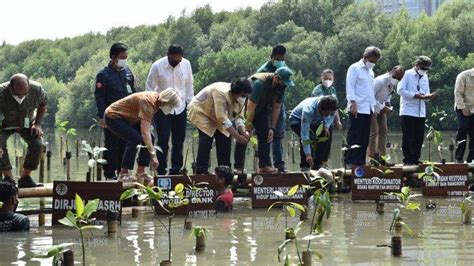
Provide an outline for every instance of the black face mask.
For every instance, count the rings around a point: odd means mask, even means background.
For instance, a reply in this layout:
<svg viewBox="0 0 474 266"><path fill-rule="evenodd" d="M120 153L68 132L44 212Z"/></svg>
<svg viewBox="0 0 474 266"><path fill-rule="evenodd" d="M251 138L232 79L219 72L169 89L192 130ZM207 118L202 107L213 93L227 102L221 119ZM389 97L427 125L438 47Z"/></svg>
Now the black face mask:
<svg viewBox="0 0 474 266"><path fill-rule="evenodd" d="M171 60L168 56L168 61L169 63L172 67L176 67L181 61L182 60L176 61Z"/></svg>

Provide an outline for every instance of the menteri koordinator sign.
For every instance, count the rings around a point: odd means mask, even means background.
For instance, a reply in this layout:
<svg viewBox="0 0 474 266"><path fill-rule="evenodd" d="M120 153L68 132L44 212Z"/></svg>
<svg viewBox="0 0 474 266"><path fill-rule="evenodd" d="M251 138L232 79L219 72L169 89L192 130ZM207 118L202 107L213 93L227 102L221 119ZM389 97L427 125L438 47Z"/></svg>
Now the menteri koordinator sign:
<svg viewBox="0 0 474 266"><path fill-rule="evenodd" d="M403 173L402 168L393 167L393 168L378 167L364 166L353 166L352 171L352 179L351 186L352 200L383 200L392 199L391 195L387 195L384 193L396 192L400 192L403 185Z"/></svg>
<svg viewBox="0 0 474 266"><path fill-rule="evenodd" d="M75 195L79 194L84 201L92 200L98 198L100 199L98 208L96 213L91 216L95 219L94 224L105 224L107 211L112 211L121 213L121 205L120 196L122 192L122 182L88 182L66 181L54 181L53 186L53 204L52 225L60 224L57 221L65 217L68 210L75 212Z"/></svg>

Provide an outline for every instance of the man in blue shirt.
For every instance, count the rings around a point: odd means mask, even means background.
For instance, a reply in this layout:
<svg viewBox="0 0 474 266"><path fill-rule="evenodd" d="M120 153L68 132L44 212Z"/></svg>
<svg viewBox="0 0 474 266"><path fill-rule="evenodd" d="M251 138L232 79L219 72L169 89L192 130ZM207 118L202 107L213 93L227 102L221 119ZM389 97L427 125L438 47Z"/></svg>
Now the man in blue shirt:
<svg viewBox="0 0 474 266"><path fill-rule="evenodd" d="M365 165L366 161L366 153L369 141L371 121L371 116L374 111L375 102L374 89L374 75L373 68L381 56L381 52L379 48L370 45L365 51L361 60L351 65L347 71L346 84L347 108L349 111L349 115L347 139L347 143L349 147L356 146L345 153L345 164L349 169L353 165Z"/></svg>
<svg viewBox="0 0 474 266"><path fill-rule="evenodd" d="M124 43L116 43L112 45L109 53L110 59L108 66L105 67L96 75L95 96L98 112L99 124L104 130L104 145L107 149L103 154L103 158L108 162L103 166L104 172L104 176L108 179L113 179L118 176L121 166L121 161L126 143L110 131L107 127L104 121L104 113L106 108L111 104L136 92L133 73L127 66L128 48Z"/></svg>
<svg viewBox="0 0 474 266"><path fill-rule="evenodd" d="M302 172L314 167L314 163L311 150L312 144L308 142L316 143L316 151L317 153L318 138L325 137L329 137L330 132L329 130L334 120L336 110L338 110L337 99L333 96L324 96L320 97L311 97L304 100L295 107L290 115L289 122L292 129L301 139L301 150L300 148L301 161L300 165ZM317 136L314 134L317 130L317 126L321 124L322 122L324 126L324 130Z"/></svg>
<svg viewBox="0 0 474 266"><path fill-rule="evenodd" d="M25 215L15 213L18 205L18 190L14 184L10 182L0 182L0 232L19 231L29 231L30 227L28 217L24 216Z"/></svg>
<svg viewBox="0 0 474 266"><path fill-rule="evenodd" d="M402 150L404 158L402 162L406 165L415 165L420 163L421 150L424 138L426 111L425 102L434 98L435 93L430 93L429 82L427 72L431 67L432 62L430 58L426 56L419 56L415 62L415 66L411 69L406 71L404 76L398 85L397 92L400 96L400 112L402 132Z"/></svg>

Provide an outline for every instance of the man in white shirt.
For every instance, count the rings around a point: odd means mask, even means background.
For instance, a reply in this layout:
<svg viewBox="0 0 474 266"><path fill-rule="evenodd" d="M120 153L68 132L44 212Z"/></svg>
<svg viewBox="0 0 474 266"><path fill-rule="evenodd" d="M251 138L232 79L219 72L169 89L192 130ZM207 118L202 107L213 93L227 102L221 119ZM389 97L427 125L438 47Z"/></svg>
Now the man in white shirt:
<svg viewBox="0 0 474 266"><path fill-rule="evenodd" d="M400 96L400 113L402 132L402 149L404 158L402 162L406 165L415 165L420 163L421 150L424 138L426 112L425 101L433 99L436 93L430 93L429 82L427 72L431 67L432 62L430 58L426 56L419 56L415 62L415 66L411 69L406 71L405 75L398 85L397 92Z"/></svg>
<svg viewBox="0 0 474 266"><path fill-rule="evenodd" d="M153 63L146 82L146 90L160 92L168 88L174 88L179 92L181 100L181 104L172 110L171 114L165 115L160 109L156 114L154 118L155 126L157 133L157 145L163 150L156 153L160 164L157 170L158 174L163 175L167 173L167 159L170 134L172 140L171 163L169 174L179 174L183 166L183 145L185 138L187 118L187 113L186 109L187 105L192 99L194 95L193 86L193 75L191 65L189 61L183 57L183 48L179 45L174 44L169 47L167 56L160 59Z"/></svg>
<svg viewBox="0 0 474 266"><path fill-rule="evenodd" d="M348 105L349 115L347 139L347 143L349 147L355 146L349 149L345 155L345 163L348 168L354 165L365 165L366 152L368 147L371 119L371 115L374 111L375 102L374 91L374 73L372 69L381 57L381 52L379 48L370 45L365 51L361 60L351 65L347 71L346 84L346 92Z"/></svg>
<svg viewBox="0 0 474 266"><path fill-rule="evenodd" d="M402 66L398 65L393 67L391 71L379 76L374 79L374 93L376 102L375 105L375 112L372 116L370 134L369 146L368 150L370 158L374 158L383 165L393 165L387 162L384 158L386 155L386 141L388 129L387 122L387 116L391 113L393 109L390 102L391 98L395 91L398 83L404 76L404 70Z"/></svg>
<svg viewBox="0 0 474 266"><path fill-rule="evenodd" d="M464 155L466 147L468 134L469 136L469 141L467 162L471 162L474 158L474 83L474 68L471 68L460 73L456 78L454 94L455 98L455 109L458 121L458 129L456 138L456 142L458 143L455 154L456 160L459 164L464 162Z"/></svg>

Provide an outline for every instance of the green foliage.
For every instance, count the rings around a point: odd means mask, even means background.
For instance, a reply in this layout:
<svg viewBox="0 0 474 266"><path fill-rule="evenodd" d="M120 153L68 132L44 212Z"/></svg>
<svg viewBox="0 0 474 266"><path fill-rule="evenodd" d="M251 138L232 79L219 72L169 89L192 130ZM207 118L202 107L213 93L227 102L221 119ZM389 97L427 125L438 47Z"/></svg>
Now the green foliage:
<svg viewBox="0 0 474 266"><path fill-rule="evenodd" d="M209 231L209 229L205 227L201 226L194 226L189 236L189 240L190 239L193 237L198 238L196 237L202 236L206 236L206 235Z"/></svg>
<svg viewBox="0 0 474 266"><path fill-rule="evenodd" d="M66 252L66 251L71 250L68 248L76 244L74 243L63 243L58 245L54 245L45 250L46 251L35 253L33 255L33 259L46 259L53 258L53 265L59 265L58 260L59 260L59 256Z"/></svg>
<svg viewBox="0 0 474 266"><path fill-rule="evenodd" d="M353 0L282 0L267 2L258 10L242 9L231 12L213 12L209 5L197 8L188 15L184 13L177 17L170 17L159 25L113 28L105 34L91 33L72 38L26 41L15 46L7 44L0 46L0 78L7 81L14 73L22 72L42 82L49 96L48 114L44 123L52 126L55 119L72 121L74 127L88 127L91 118L96 116L94 93L95 76L109 61L108 51L112 43L121 41L129 45L129 64L136 78L136 86L139 91L144 89L148 72L152 62L165 55L169 44L178 43L184 46L186 58L190 60L195 74L195 93L215 81L229 81L235 78L250 76L269 58L272 45L283 43L288 49L286 61L295 72L296 87L287 91L286 104L289 111L302 100L309 96L323 69L332 68L335 72L335 83L339 99L345 99L345 78L348 67L361 58L365 46L378 45L383 51L383 58L374 69L377 75L384 73L398 63L410 69L416 56L422 54L430 56L433 61L433 69L429 71L430 87L438 92L439 97L432 100L428 106L437 105L442 110L452 110L452 92L456 75L463 70L471 68L474 64L474 2L470 0L447 0L432 17L423 16L413 19L405 8L397 14L383 14L373 0L355 4ZM434 120L431 125L439 130L454 129L456 124ZM399 129L398 117L388 120L391 127ZM393 106L398 106L399 100L398 96L392 98ZM450 122L456 116L450 111L447 118Z"/></svg>
<svg viewBox="0 0 474 266"><path fill-rule="evenodd" d="M394 209L393 214L392 221L390 227L391 232L396 222L401 223L411 237L415 234L413 231L406 223L399 221L399 218L402 210L407 210L412 212L416 210L420 210L420 202L413 202L416 197L423 196L420 194L415 194L411 193L410 187L406 186L402 188L400 193L384 193L387 195L391 195L396 197L400 204L399 207Z"/></svg>
<svg viewBox="0 0 474 266"><path fill-rule="evenodd" d="M470 209L471 209L470 203L473 203L474 201L472 200L472 196L468 196L470 197L466 197L462 202L460 206L462 213L464 214Z"/></svg>

